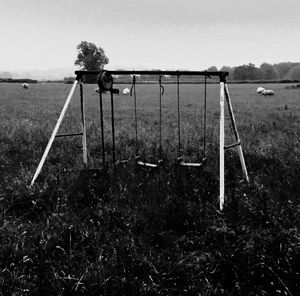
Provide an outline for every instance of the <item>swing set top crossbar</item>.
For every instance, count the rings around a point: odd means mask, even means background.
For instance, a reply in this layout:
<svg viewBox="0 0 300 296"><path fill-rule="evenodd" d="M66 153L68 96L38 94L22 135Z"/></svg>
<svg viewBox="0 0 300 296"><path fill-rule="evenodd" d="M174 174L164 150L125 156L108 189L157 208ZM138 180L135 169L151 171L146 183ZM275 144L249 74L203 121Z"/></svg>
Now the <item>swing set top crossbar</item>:
<svg viewBox="0 0 300 296"><path fill-rule="evenodd" d="M74 72L76 73L75 74L80 77L84 75L95 74L93 75L99 74L104 71L105 71L109 74L114 75L160 75L181 76L189 76L193 75L198 76L207 76L205 77L217 76L222 80L226 79L224 78L229 75L229 72L223 71L184 71L178 70L174 71L154 70L136 70L138 71L132 70L78 70Z"/></svg>

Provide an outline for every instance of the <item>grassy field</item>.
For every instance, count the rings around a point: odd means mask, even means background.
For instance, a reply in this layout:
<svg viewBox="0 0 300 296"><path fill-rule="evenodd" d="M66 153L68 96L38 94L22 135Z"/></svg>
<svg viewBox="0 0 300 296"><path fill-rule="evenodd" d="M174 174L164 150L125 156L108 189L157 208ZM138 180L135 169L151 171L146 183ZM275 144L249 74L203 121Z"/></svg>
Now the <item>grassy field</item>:
<svg viewBox="0 0 300 296"><path fill-rule="evenodd" d="M133 97L120 95L115 97L116 153L118 159L131 159L126 165L104 172L101 168L101 141L98 95L94 93L95 85L85 85L84 90L87 114L87 138L89 164L85 168L82 162L81 138L56 139L40 176L32 190L28 186L47 143L71 86L63 84L32 84L28 90L22 89L20 85L0 83L0 90L0 153L0 207L1 211L0 252L0 295L300 295L300 202L300 140L300 90L287 88L285 84L263 85L275 91L275 97L262 97L256 94L257 84L230 84L229 89L250 177L250 186L244 182L237 154L234 149L226 152L226 199L224 212L218 212L218 150L219 84L208 84L207 165L202 169L179 169L174 163L177 156L177 106L175 85L165 85L162 113L162 133L164 166L158 171L139 168L134 163L136 145L135 138ZM186 160L197 161L202 154L203 132L203 85L181 85L181 120L182 154ZM146 160L155 161L159 155L159 132L158 85L137 85L138 123L138 146L141 154ZM78 88L59 132L79 132L81 128L80 117L79 90ZM112 151L109 95L104 94L105 138L108 163L111 160ZM232 143L233 138L227 114L226 144ZM121 89L127 85L118 85Z"/></svg>

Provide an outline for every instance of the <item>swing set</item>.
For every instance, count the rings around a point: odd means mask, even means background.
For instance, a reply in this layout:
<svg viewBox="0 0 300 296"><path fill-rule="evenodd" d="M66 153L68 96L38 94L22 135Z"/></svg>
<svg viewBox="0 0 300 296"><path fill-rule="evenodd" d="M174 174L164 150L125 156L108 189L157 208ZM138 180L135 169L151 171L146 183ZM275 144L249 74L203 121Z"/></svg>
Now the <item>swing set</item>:
<svg viewBox="0 0 300 296"><path fill-rule="evenodd" d="M118 165L129 161L128 159L116 161L115 128L114 105L114 94L119 92L113 86L113 75L132 75L132 83L129 95L133 96L134 110L135 144L135 161L138 166L151 169L159 169L163 166L162 153L162 97L164 94L164 87L161 79L165 75L176 77L177 107L177 138L178 144L176 165L184 167L203 167L206 162L207 106L207 79L213 77L218 77L220 82L220 114L219 118L220 122L219 139L219 202L220 210L224 208L225 188L225 163L224 154L225 150L232 148L237 147L241 165L245 179L249 183L249 179L245 163L240 139L233 111L226 78L229 72L217 71L127 71L119 70L115 71L104 70L100 71L75 71L76 78L71 89L45 150L34 175L30 185L32 187L40 173L55 138L57 137L82 136L83 157L83 161L86 166L88 162L87 151L85 109L85 105L83 93L83 76L91 74L98 75L99 97L99 104L101 135L101 155L103 168L107 166L105 146L103 109L103 98L102 93L106 92L110 92L111 114L112 148L112 164L114 168ZM197 76L204 77L204 104L202 157L196 162L186 162L183 154L182 156L181 129L180 87L181 83L180 78L183 76L193 76ZM159 122L158 126L159 132L159 144L158 155L154 163L142 158L139 151L137 98L136 85L136 75L158 75L159 100ZM65 134L57 134L78 82L80 87L81 122L82 130L80 133ZM226 98L232 129L236 142L230 145L225 146L225 129L224 102Z"/></svg>

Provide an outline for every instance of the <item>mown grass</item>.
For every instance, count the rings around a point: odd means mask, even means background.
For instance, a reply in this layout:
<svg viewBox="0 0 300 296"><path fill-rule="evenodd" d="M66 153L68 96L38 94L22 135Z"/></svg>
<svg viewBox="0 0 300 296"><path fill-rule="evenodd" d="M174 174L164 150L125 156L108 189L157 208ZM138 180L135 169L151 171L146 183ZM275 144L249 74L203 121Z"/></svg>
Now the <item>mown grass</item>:
<svg viewBox="0 0 300 296"><path fill-rule="evenodd" d="M117 159L131 159L127 164L105 170L101 169L101 146L98 101L93 85L85 85L87 119L89 166L83 167L80 139L56 139L41 175L32 190L28 186L71 86L59 84L36 84L27 91L12 84L0 84L1 107L0 164L1 182L0 295L299 295L300 272L299 199L300 188L299 181L299 89L285 89L285 85L265 86L275 90L276 98L263 98L255 94L256 85L229 85L251 182L248 186L243 179L236 151L226 151L226 206L223 212L218 211L218 85L208 85L208 165L202 169L180 169L173 164L177 154L176 87L171 85L166 85L163 100L163 152L164 166L158 171L139 168L134 164L135 146L133 98L121 96L115 98ZM201 154L203 108L200 101L203 89L200 85L182 86L182 152L188 160L196 161ZM138 86L139 150L146 159L156 161L158 154L158 85ZM78 90L60 131L80 131L80 109ZM111 161L110 97L104 97L107 160ZM230 130L226 125L228 144L233 140Z"/></svg>

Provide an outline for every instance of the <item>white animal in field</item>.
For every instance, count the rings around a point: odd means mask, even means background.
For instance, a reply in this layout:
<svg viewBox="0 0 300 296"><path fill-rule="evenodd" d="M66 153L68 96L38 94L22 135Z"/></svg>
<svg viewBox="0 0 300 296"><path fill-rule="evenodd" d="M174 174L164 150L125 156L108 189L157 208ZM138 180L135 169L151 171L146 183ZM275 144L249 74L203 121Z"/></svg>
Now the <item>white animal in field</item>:
<svg viewBox="0 0 300 296"><path fill-rule="evenodd" d="M261 94L264 90L265 92L265 88L261 87L258 87L256 92L259 94Z"/></svg>
<svg viewBox="0 0 300 296"><path fill-rule="evenodd" d="M130 92L131 91L127 88L125 88L122 93L124 94L122 95L128 95Z"/></svg>
<svg viewBox="0 0 300 296"><path fill-rule="evenodd" d="M29 87L28 83L23 83L22 86L24 89L28 89Z"/></svg>
<svg viewBox="0 0 300 296"><path fill-rule="evenodd" d="M261 95L266 96L274 96L275 95L273 90L263 90L265 91L261 92Z"/></svg>

